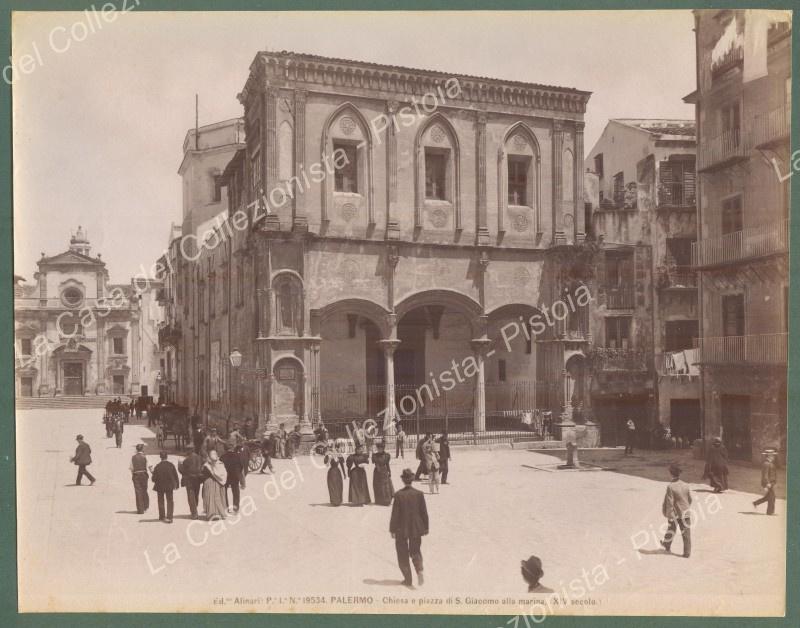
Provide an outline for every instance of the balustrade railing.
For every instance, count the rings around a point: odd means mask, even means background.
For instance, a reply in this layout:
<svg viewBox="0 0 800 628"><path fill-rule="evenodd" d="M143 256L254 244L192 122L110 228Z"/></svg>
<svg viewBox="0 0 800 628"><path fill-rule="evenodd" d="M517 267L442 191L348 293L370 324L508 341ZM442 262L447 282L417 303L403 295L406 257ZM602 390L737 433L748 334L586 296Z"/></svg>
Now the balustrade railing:
<svg viewBox="0 0 800 628"><path fill-rule="evenodd" d="M713 238L708 238L692 243L692 262L694 267L702 267L735 262L775 254L788 252L789 234L789 227L788 220L783 220L777 223L766 224L734 232Z"/></svg>
<svg viewBox="0 0 800 628"><path fill-rule="evenodd" d="M768 334L734 336L706 337L698 339L699 358L701 363L734 364L738 363L751 364L787 364L788 333L775 333Z"/></svg>

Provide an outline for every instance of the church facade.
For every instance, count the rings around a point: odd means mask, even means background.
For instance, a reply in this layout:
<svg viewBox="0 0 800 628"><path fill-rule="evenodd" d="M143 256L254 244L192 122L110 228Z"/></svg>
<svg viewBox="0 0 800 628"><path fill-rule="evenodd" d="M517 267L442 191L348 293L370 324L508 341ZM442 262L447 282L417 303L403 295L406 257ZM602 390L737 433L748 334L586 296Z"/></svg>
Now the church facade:
<svg viewBox="0 0 800 628"><path fill-rule="evenodd" d="M160 356L157 339L157 323L161 317L154 295L159 286L151 281L111 284L106 266L100 255L92 256L90 241L81 227L70 239L68 250L54 256L41 255L32 285L24 285L23 277L16 277L14 292L15 324L15 393L17 398L106 395L157 395L160 375Z"/></svg>
<svg viewBox="0 0 800 628"><path fill-rule="evenodd" d="M244 145L237 146L219 181L227 192L227 207L210 233L175 240L171 252L173 320L166 322L171 344L177 348L177 400L211 421L252 418L263 428L299 423L305 431L319 419L373 418L387 425L396 415L449 419L453 429L484 431L539 409L569 419L575 410L588 411L583 383L583 357L591 339L587 329L592 287L582 280L586 262L582 167L584 114L590 93L574 89L442 73L297 54L263 52L256 56L239 99L244 108ZM199 160L203 149L189 152Z"/></svg>

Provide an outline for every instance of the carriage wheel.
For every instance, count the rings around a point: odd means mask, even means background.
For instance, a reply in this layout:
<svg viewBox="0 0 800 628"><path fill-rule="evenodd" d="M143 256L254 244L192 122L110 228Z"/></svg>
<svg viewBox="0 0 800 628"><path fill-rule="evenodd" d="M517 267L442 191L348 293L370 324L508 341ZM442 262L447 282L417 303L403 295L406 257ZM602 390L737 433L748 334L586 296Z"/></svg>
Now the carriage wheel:
<svg viewBox="0 0 800 628"><path fill-rule="evenodd" d="M248 463L248 467L249 471L254 472L259 471L263 463L263 456L261 452L252 452Z"/></svg>

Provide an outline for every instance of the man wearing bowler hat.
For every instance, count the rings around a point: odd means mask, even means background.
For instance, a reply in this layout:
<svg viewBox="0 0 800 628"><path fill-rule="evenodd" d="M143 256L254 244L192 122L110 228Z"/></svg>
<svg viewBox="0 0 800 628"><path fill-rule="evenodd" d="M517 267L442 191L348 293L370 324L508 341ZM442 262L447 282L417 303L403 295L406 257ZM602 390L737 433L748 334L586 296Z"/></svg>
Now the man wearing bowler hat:
<svg viewBox="0 0 800 628"><path fill-rule="evenodd" d="M394 495L394 499L390 522L390 532L395 541L398 564L404 577L403 584L408 587L412 586L412 575L409 561L409 557L417 573L419 586L424 583L423 572L423 560L421 552L421 537L428 534L429 528L429 523L424 494L411 486L415 476L413 471L407 468L402 471L401 478L405 486Z"/></svg>
<svg viewBox="0 0 800 628"><path fill-rule="evenodd" d="M777 449L769 448L763 451L764 459L762 466L762 487L766 490L765 495L761 498L752 502L754 509L765 502L767 502L767 515L773 515L775 511L775 495L774 488L777 481L777 473L775 463Z"/></svg>
<svg viewBox="0 0 800 628"><path fill-rule="evenodd" d="M660 543L668 553L676 531L676 527L680 527L683 541L683 557L689 558L691 553L691 533L690 508L692 501L691 492L688 484L680 480L681 468L674 464L668 467L672 479L667 486L662 508L663 514L668 520L668 527L664 540Z"/></svg>

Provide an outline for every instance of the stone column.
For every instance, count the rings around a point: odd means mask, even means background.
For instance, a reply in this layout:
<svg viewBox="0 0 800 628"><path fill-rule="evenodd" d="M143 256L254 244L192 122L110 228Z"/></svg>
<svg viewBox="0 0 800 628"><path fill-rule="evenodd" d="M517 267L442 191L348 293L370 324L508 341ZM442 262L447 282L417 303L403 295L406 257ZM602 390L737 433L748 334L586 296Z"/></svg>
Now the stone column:
<svg viewBox="0 0 800 628"><path fill-rule="evenodd" d="M562 199L563 195L562 191L563 169L563 136L564 132L563 121L554 119L553 124L552 149L552 168L553 172L552 183L553 196L552 197L552 230L553 244L559 243L565 236L560 224L562 216Z"/></svg>
<svg viewBox="0 0 800 628"><path fill-rule="evenodd" d="M307 90L295 90L294 97L295 108L294 141L295 165L295 174L301 182L304 180L302 175L305 165L305 129ZM295 184L294 205L294 213L292 221L292 231L304 232L308 230L308 221L305 209L305 196L308 190L299 189Z"/></svg>
<svg viewBox="0 0 800 628"><path fill-rule="evenodd" d="M584 241L586 232L585 215L583 203L584 187L584 179L583 175L584 171L584 131L585 123L581 121L575 123L575 191L574 195L575 205L575 243L578 244Z"/></svg>
<svg viewBox="0 0 800 628"><path fill-rule="evenodd" d="M139 313L134 313L131 318L132 344L132 357L131 380L130 385L131 389L131 393L135 393L139 385L140 367L140 359L139 342L140 338L139 325Z"/></svg>
<svg viewBox="0 0 800 628"><path fill-rule="evenodd" d="M264 170L262 174L264 185L264 193L269 200L271 191L276 187L278 180L278 154L277 131L277 102L280 91L273 87L267 87L264 93L264 107L265 123L261 125L263 130L263 135L261 144L262 164Z"/></svg>
<svg viewBox="0 0 800 628"><path fill-rule="evenodd" d="M477 232L476 243L480 246L489 244L489 232L487 222L487 204L486 181L487 174L486 159L486 129L487 115L485 111L477 111L476 130L477 179Z"/></svg>
<svg viewBox="0 0 800 628"><path fill-rule="evenodd" d="M311 419L315 425L321 421L320 376L319 368L320 362L320 340L314 340L311 345L309 353L310 357L311 383Z"/></svg>
<svg viewBox="0 0 800 628"><path fill-rule="evenodd" d="M387 114L389 118L389 123L386 130L387 136L387 143L386 147L387 165L388 193L386 235L386 240L394 240L399 239L400 235L399 223L397 219L397 140L394 119L395 114L399 107L398 101L389 101L387 104Z"/></svg>
<svg viewBox="0 0 800 628"><path fill-rule="evenodd" d="M397 415L395 403L395 386L394 363L393 356L396 349L401 341L397 338L380 340L379 342L384 352L385 360L386 394L383 427L384 432L387 432Z"/></svg>
<svg viewBox="0 0 800 628"><path fill-rule="evenodd" d="M105 369L105 323L102 319L96 321L96 346L97 368L97 379L96 394L103 394L106 392Z"/></svg>
<svg viewBox="0 0 800 628"><path fill-rule="evenodd" d="M486 428L485 371L484 362L486 351L493 341L484 337L485 338L473 339L471 342L477 366L475 386L474 406L473 410L474 414L474 432L484 432Z"/></svg>

